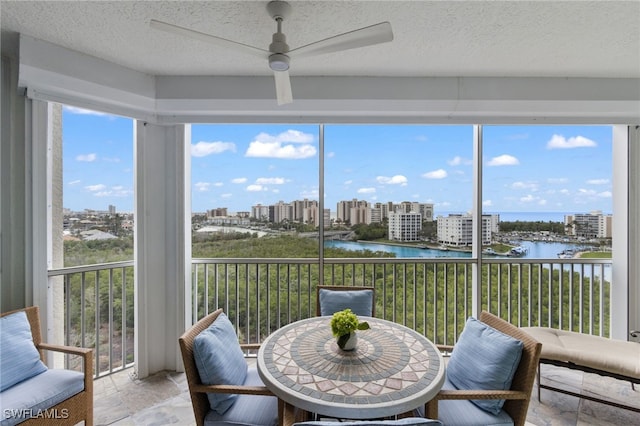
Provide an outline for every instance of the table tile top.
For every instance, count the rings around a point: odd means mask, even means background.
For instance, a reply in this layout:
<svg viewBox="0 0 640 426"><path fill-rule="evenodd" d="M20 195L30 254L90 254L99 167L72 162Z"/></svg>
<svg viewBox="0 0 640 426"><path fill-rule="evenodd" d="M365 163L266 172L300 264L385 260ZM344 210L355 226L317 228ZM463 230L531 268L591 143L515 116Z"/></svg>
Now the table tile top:
<svg viewBox="0 0 640 426"><path fill-rule="evenodd" d="M317 317L296 322L273 333L263 344L259 355L258 364L265 384L270 384L287 395L280 395L285 401L287 396L297 399L302 399L316 408L315 412L323 412L316 405L328 407L326 414L332 414L337 406L343 407L347 415L350 407L372 409L379 406L385 411L405 410L407 403L417 406L423 404L439 390L444 376L444 369L441 357L434 345L422 335L406 327L388 321L372 318L360 318L370 323L371 329L358 332L358 344L354 351L343 351L337 345L330 328L330 317Z"/></svg>

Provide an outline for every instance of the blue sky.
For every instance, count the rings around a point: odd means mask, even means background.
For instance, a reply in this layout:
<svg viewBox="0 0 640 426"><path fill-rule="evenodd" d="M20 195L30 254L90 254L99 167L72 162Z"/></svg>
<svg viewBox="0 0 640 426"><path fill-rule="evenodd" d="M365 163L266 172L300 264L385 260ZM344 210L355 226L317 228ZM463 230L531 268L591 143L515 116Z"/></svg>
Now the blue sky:
<svg viewBox="0 0 640 426"><path fill-rule="evenodd" d="M335 211L337 201L355 198L372 202L409 201L433 203L436 215L471 210L473 175L472 126L382 125L325 125L325 207ZM483 204L486 212L556 212L569 213L599 210L611 213L612 131L610 126L483 126ZM192 125L192 211L199 212L218 207L227 207L230 212L250 211L252 205L307 198L318 200L318 126L314 125ZM77 212L86 208L106 210L111 203L120 211L133 211L133 122L129 119L65 107L63 122L64 206Z"/></svg>

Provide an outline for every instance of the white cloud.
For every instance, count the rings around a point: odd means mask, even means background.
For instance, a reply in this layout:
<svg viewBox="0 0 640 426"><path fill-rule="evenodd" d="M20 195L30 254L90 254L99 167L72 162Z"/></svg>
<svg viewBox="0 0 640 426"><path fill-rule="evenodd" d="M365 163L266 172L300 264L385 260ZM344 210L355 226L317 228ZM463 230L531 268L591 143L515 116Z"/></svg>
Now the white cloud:
<svg viewBox="0 0 640 426"><path fill-rule="evenodd" d="M348 180L343 183L345 185L349 185L353 183L353 180Z"/></svg>
<svg viewBox="0 0 640 426"><path fill-rule="evenodd" d="M571 137L567 139L563 136L554 134L551 139L547 143L547 149L568 149L586 147L595 147L597 146L596 142L582 136Z"/></svg>
<svg viewBox="0 0 640 426"><path fill-rule="evenodd" d="M239 178L235 178L231 180L231 183L238 184L242 184L247 182L247 178L243 177Z"/></svg>
<svg viewBox="0 0 640 426"><path fill-rule="evenodd" d="M223 182L216 182L212 185L216 187L220 187L224 186L224 183Z"/></svg>
<svg viewBox="0 0 640 426"><path fill-rule="evenodd" d="M115 186L107 190L104 185L95 185L95 187L101 186L99 187L103 187L92 195L99 197L130 197L134 194L132 190L128 190L121 186Z"/></svg>
<svg viewBox="0 0 640 426"><path fill-rule="evenodd" d="M324 156L327 158L334 158L336 154L334 153L336 152L329 152Z"/></svg>
<svg viewBox="0 0 640 426"><path fill-rule="evenodd" d="M561 189L559 192L564 195L566 195L570 194L570 191L569 190L565 188L566 189Z"/></svg>
<svg viewBox="0 0 640 426"><path fill-rule="evenodd" d="M223 198L231 198L232 196L232 194L230 193L223 193L225 194L221 194L220 197Z"/></svg>
<svg viewBox="0 0 640 426"><path fill-rule="evenodd" d="M446 178L448 174L447 173L444 169L440 169L428 172L427 172L421 175L423 178L430 179L442 179Z"/></svg>
<svg viewBox="0 0 640 426"><path fill-rule="evenodd" d="M482 203L483 207L491 207L493 205L492 200L484 200Z"/></svg>
<svg viewBox="0 0 640 426"><path fill-rule="evenodd" d="M538 190L539 186L536 182L526 182L519 181L512 183L510 187L513 189L522 189L536 191Z"/></svg>
<svg viewBox="0 0 640 426"><path fill-rule="evenodd" d="M255 183L258 184L263 185L267 184L280 185L287 183L285 179L280 177L276 177L274 178L260 178L256 179Z"/></svg>
<svg viewBox="0 0 640 426"><path fill-rule="evenodd" d="M520 201L523 202L528 203L536 201L538 198L533 196L533 195L530 194L520 198Z"/></svg>
<svg viewBox="0 0 640 426"><path fill-rule="evenodd" d="M235 152L236 148L235 144L231 142L222 142L218 141L214 142L209 142L201 141L191 145L191 155L194 157L203 157L208 156L214 154L219 154L228 151Z"/></svg>
<svg viewBox="0 0 640 426"><path fill-rule="evenodd" d="M602 185L609 184L609 179L591 179L586 181L587 184L596 185Z"/></svg>
<svg viewBox="0 0 640 426"><path fill-rule="evenodd" d="M371 187L367 188L361 188L357 190L357 193L360 194L368 194L375 193L376 191L376 189Z"/></svg>
<svg viewBox="0 0 640 426"><path fill-rule="evenodd" d="M303 198L312 199L318 199L319 191L318 189L313 189L309 190L304 190L300 192L300 198L305 199Z"/></svg>
<svg viewBox="0 0 640 426"><path fill-rule="evenodd" d="M262 185L254 184L247 186L246 190L250 192L254 192L267 191L268 189L268 188Z"/></svg>
<svg viewBox="0 0 640 426"><path fill-rule="evenodd" d="M547 200L543 199L541 199L538 201L538 205L543 206L545 206L547 204Z"/></svg>
<svg viewBox="0 0 640 426"><path fill-rule="evenodd" d="M312 144L314 140L313 135L294 130L288 130L275 136L264 133L260 133L250 144L245 154L248 157L278 158L283 159L303 159L315 156L317 152L316 148Z"/></svg>
<svg viewBox="0 0 640 426"><path fill-rule="evenodd" d="M596 191L594 190L581 188L577 190L580 195L588 196L592 196L596 195Z"/></svg>
<svg viewBox="0 0 640 426"><path fill-rule="evenodd" d="M378 176L376 177L376 181L381 184L385 184L394 185L398 184L404 186L406 186L408 181L406 177L402 175L396 175L392 177L382 176Z"/></svg>
<svg viewBox="0 0 640 426"><path fill-rule="evenodd" d="M93 192L97 191L101 191L106 189L106 185L102 184L95 184L97 185L93 185L85 186L85 190L86 189Z"/></svg>
<svg viewBox="0 0 640 426"><path fill-rule="evenodd" d="M610 198L612 197L612 193L609 191L605 191L598 193L597 196L603 198Z"/></svg>
<svg viewBox="0 0 640 426"><path fill-rule="evenodd" d="M515 157L507 154L503 154L503 155L498 156L491 159L487 164L489 166L509 166L520 165L519 160Z"/></svg>
<svg viewBox="0 0 640 426"><path fill-rule="evenodd" d="M547 181L547 183L552 184L563 184L568 182L568 179L566 178L548 178Z"/></svg>
<svg viewBox="0 0 640 426"><path fill-rule="evenodd" d="M208 191L210 188L211 184L207 182L198 182L194 184L195 187L198 191L203 192Z"/></svg>
<svg viewBox="0 0 640 426"><path fill-rule="evenodd" d="M464 157L456 156L452 159L447 161L448 164L452 166L467 165L468 165L472 164L472 160L463 158Z"/></svg>
<svg viewBox="0 0 640 426"><path fill-rule="evenodd" d="M76 156L76 160L82 162L93 162L97 159L97 155L95 153L91 153L89 154L83 154Z"/></svg>
<svg viewBox="0 0 640 426"><path fill-rule="evenodd" d="M82 182L80 181L82 180L75 180L70 182L69 181L68 185L76 185Z"/></svg>

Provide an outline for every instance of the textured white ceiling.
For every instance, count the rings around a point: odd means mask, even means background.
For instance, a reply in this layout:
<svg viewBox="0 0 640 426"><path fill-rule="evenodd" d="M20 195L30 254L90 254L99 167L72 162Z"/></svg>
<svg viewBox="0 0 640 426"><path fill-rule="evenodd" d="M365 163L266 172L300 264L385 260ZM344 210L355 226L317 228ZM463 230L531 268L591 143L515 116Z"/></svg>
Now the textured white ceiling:
<svg viewBox="0 0 640 426"><path fill-rule="evenodd" d="M290 72L292 76L406 76L623 77L640 78L640 1L601 1L291 1L293 13L284 24L284 31L292 48L334 35L383 21L390 21L396 38L391 43L349 51L293 60ZM153 75L271 75L267 61L209 44L154 30L148 24L150 19L161 20L266 49L276 26L266 12L266 1L107 1L9 1L1 0L1 31L21 33Z"/></svg>

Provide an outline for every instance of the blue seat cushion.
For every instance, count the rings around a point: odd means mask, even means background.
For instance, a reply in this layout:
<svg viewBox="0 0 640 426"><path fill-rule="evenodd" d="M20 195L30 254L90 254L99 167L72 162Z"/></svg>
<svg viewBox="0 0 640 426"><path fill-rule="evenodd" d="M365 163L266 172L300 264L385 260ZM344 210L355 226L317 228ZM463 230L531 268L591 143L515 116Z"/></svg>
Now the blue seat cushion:
<svg viewBox="0 0 640 426"><path fill-rule="evenodd" d="M441 426L442 422L425 418L415 417L405 418L394 420L372 420L350 421L345 421L337 423L335 420L331 421L310 421L294 423L294 426L335 426L338 424L341 426Z"/></svg>
<svg viewBox="0 0 640 426"><path fill-rule="evenodd" d="M27 380L21 382L2 392L0 399L0 411L2 415L1 426L12 426L26 420L25 415L31 414L36 417L41 411L49 408L75 395L84 390L84 374L76 371L57 369L49 369L44 372ZM51 413L59 416L65 416L64 412ZM18 412L22 415L12 415Z"/></svg>
<svg viewBox="0 0 640 426"><path fill-rule="evenodd" d="M372 316L373 308L373 290L341 290L319 289L319 295L321 316L329 316L336 312L349 308L354 313L359 316Z"/></svg>
<svg viewBox="0 0 640 426"><path fill-rule="evenodd" d="M205 417L204 426L277 426L278 420L278 413L277 398L273 396L265 396L257 395L243 394L238 396L234 403L224 414L220 414L212 409ZM244 385L251 386L264 386L255 366L249 367Z"/></svg>
<svg viewBox="0 0 640 426"><path fill-rule="evenodd" d="M209 385L219 384L232 385L240 385L244 383L247 375L247 364L239 344L235 330L225 314L221 313L211 325L200 333L194 340L193 345L194 360L202 383ZM211 409L220 414L224 414L234 403L239 396L235 394L207 393Z"/></svg>
<svg viewBox="0 0 640 426"><path fill-rule="evenodd" d="M440 421L447 426L476 426L480 425L487 426L513 426L513 421L507 412L502 410L497 414L493 414L480 408L469 400L442 400L438 402L438 416ZM444 390L453 390L457 388L446 378L442 388ZM418 409L416 414L420 416L424 416L424 409L422 407Z"/></svg>
<svg viewBox="0 0 640 426"><path fill-rule="evenodd" d="M0 318L0 392L1 392L23 381L42 373L46 371L47 367L41 362L40 355L33 342L30 325L25 312L21 311Z"/></svg>
<svg viewBox="0 0 640 426"><path fill-rule="evenodd" d="M522 342L487 325L474 318L469 318L459 339L456 343L446 370L447 378L457 389L502 390L510 389L513 377L521 359L523 344ZM493 414L499 414L505 401L501 400L472 400L478 407Z"/></svg>

